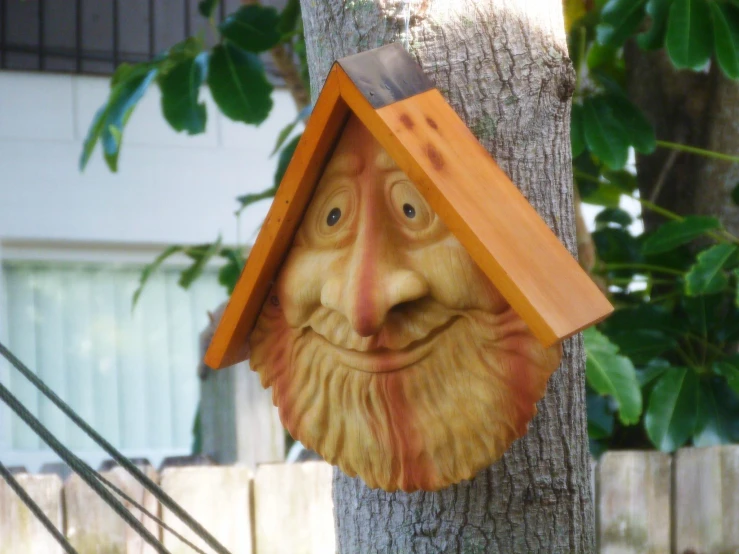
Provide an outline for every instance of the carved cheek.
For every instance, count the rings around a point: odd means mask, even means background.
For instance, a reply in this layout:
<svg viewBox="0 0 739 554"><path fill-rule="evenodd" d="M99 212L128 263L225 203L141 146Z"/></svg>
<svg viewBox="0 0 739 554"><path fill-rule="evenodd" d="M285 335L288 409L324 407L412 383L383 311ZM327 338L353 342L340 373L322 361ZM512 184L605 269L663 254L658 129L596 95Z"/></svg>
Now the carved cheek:
<svg viewBox="0 0 739 554"><path fill-rule="evenodd" d="M326 269L335 266L336 253L319 249L304 247L293 247L281 269L277 277L275 290L288 325L295 328L306 324L311 315L321 304L321 290L331 272Z"/></svg>
<svg viewBox="0 0 739 554"><path fill-rule="evenodd" d="M471 258L465 249L451 233L447 233L442 239L413 251L410 256L416 270L422 273L428 281L432 297L444 305L457 309L481 309L495 313L505 308L507 304L499 293Z"/></svg>

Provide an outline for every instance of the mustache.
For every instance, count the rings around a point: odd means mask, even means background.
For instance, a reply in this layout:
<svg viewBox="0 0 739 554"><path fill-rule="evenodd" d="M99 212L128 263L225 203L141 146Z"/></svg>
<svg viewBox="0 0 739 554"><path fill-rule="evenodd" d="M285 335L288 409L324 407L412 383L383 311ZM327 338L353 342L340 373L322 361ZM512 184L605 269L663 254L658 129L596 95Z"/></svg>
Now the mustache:
<svg viewBox="0 0 739 554"><path fill-rule="evenodd" d="M341 348L358 352L367 352L381 350L404 350L440 331L454 320L462 315L463 311L450 309L429 298L405 303L395 307L389 311L379 332L369 337L362 337L355 331L347 318L339 312L323 306L318 307L301 330L304 336L311 330L332 344Z"/></svg>

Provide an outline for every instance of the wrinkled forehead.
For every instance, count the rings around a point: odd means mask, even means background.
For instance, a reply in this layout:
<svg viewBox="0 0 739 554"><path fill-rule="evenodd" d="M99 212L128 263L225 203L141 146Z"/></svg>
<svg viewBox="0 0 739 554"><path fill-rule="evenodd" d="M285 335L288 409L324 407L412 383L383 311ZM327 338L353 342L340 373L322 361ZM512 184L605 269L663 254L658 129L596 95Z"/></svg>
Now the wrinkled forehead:
<svg viewBox="0 0 739 554"><path fill-rule="evenodd" d="M369 169L376 171L398 171L399 169L392 157L388 154L356 116L352 115L347 122L333 153L324 171L323 178L338 174L351 175L360 174Z"/></svg>

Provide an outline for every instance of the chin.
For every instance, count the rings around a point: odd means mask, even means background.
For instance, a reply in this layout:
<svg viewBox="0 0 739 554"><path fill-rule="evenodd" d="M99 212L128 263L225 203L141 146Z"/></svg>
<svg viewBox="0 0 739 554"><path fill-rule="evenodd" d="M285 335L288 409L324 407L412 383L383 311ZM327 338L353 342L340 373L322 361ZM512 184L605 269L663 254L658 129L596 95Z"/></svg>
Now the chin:
<svg viewBox="0 0 739 554"><path fill-rule="evenodd" d="M251 368L259 373L263 386L273 388L273 399L285 427L296 439L350 476L359 476L370 487L393 491L437 490L470 478L499 459L514 441L525 434L550 376L560 363L561 347L544 348L510 307L495 314L479 310L449 311L432 309L414 316L394 313L378 336L362 338L352 332L342 315L321 308L307 326L290 327L280 307L267 303L251 336Z"/></svg>

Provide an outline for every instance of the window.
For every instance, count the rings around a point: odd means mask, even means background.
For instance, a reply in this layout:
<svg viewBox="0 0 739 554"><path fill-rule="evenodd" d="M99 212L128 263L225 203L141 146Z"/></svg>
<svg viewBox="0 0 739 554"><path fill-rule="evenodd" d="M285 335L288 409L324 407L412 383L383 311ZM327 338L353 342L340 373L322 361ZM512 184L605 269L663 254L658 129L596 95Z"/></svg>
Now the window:
<svg viewBox="0 0 739 554"><path fill-rule="evenodd" d="M218 284L215 270L210 270L185 291L176 284L180 273L174 268L167 268L152 276L134 310L131 305L132 296L139 282L142 266L126 264L20 261L5 261L2 267L2 290L4 302L0 303L0 339L27 365L92 426L129 457L148 457L156 466L164 456L189 453L192 441L192 426L199 396L199 384L196 372L198 360L198 336L208 323L207 311L213 311L226 297L225 290ZM107 456L4 360L0 365L0 379L62 442L95 466ZM6 407L0 404L0 456L7 465L25 465L31 472L46 462L54 462L58 459L35 434Z"/></svg>

